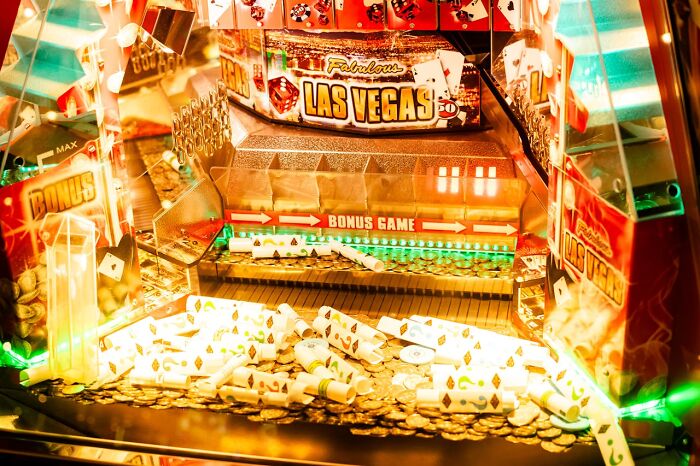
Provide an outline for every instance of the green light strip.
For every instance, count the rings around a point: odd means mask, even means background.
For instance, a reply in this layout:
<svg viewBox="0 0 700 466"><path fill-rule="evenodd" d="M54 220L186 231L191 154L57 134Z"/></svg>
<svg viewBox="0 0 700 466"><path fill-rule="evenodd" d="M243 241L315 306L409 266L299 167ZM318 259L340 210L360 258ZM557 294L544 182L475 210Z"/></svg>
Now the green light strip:
<svg viewBox="0 0 700 466"><path fill-rule="evenodd" d="M354 244L359 246L393 248L420 250L429 249L438 249L448 251L467 251L493 253L515 254L508 245L495 245L487 243L452 242L415 240L411 239L409 240L402 238L371 238L355 236L322 236L300 234L299 236L305 241L311 244L316 244L327 241L336 240L348 244ZM257 236L273 236L276 234L270 233L257 233L239 232L237 236L243 238ZM236 236L233 232L230 237ZM225 236L226 239L230 238Z"/></svg>

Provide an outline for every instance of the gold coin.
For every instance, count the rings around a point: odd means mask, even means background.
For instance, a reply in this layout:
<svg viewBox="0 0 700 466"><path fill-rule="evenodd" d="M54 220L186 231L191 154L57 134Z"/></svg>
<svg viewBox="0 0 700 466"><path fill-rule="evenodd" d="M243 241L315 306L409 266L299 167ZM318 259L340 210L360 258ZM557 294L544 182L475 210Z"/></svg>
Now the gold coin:
<svg viewBox="0 0 700 466"><path fill-rule="evenodd" d="M533 426L539 430L545 430L553 427L552 423L547 419L548 420L540 420L533 422Z"/></svg>
<svg viewBox="0 0 700 466"><path fill-rule="evenodd" d="M404 404L414 404L416 400L416 392L413 390L404 390L402 391L396 395L396 400L401 403Z"/></svg>
<svg viewBox="0 0 700 466"><path fill-rule="evenodd" d="M488 432L492 435L499 436L503 436L510 435L512 432L512 428L508 426L504 426L496 429L492 429Z"/></svg>
<svg viewBox="0 0 700 466"><path fill-rule="evenodd" d="M371 435L377 437L386 437L391 432L389 428L380 426L376 426L372 428L372 430Z"/></svg>
<svg viewBox="0 0 700 466"><path fill-rule="evenodd" d="M376 410L383 407L384 405L383 403L377 400L366 399L359 402L356 401L356 405L360 408L366 411L372 410Z"/></svg>
<svg viewBox="0 0 700 466"><path fill-rule="evenodd" d="M384 418L390 421L405 421L407 418L407 414L404 412L399 410L395 410L388 413L384 415Z"/></svg>
<svg viewBox="0 0 700 466"><path fill-rule="evenodd" d="M116 394L112 397L115 401L122 402L131 402L135 399L134 398L126 395L120 394Z"/></svg>
<svg viewBox="0 0 700 466"><path fill-rule="evenodd" d="M432 433L417 432L415 435L415 437L424 438L435 438L436 435Z"/></svg>
<svg viewBox="0 0 700 466"><path fill-rule="evenodd" d="M247 418L249 421L256 422L263 422L264 420L261 416L254 414L250 414L252 415L248 415Z"/></svg>
<svg viewBox="0 0 700 466"><path fill-rule="evenodd" d="M277 361L281 364L289 364L293 362L294 362L295 358L293 347L290 347L285 350L279 353L277 357Z"/></svg>
<svg viewBox="0 0 700 466"><path fill-rule="evenodd" d="M355 428L350 428L350 432L355 435L359 435L368 436L372 435L372 433L374 429L373 427L365 427L361 428L353 427Z"/></svg>
<svg viewBox="0 0 700 466"><path fill-rule="evenodd" d="M415 434L417 430L409 429L404 429L397 427L395 427L391 429L391 434L395 436L410 436Z"/></svg>
<svg viewBox="0 0 700 466"><path fill-rule="evenodd" d="M513 435L520 437L530 437L536 435L537 431L533 426L523 426L515 427L513 430Z"/></svg>
<svg viewBox="0 0 700 466"><path fill-rule="evenodd" d="M275 408L265 408L261 409L259 414L262 419L267 420L278 419L287 416L289 413L289 411L285 409Z"/></svg>
<svg viewBox="0 0 700 466"><path fill-rule="evenodd" d="M352 407L349 405L338 403L330 402L325 405L325 409L329 412L335 414L346 413L352 411Z"/></svg>
<svg viewBox="0 0 700 466"><path fill-rule="evenodd" d="M485 426L477 422L471 425L471 429L472 429L476 432L481 434L485 434L489 432L490 428L491 427Z"/></svg>
<svg viewBox="0 0 700 466"><path fill-rule="evenodd" d="M168 409L171 406L166 405L154 404L150 405L149 404L148 408L158 410Z"/></svg>
<svg viewBox="0 0 700 466"><path fill-rule="evenodd" d="M452 414L451 419L452 421L457 422L463 424L470 425L475 422L475 421L477 417L475 414L468 414L459 413L455 414Z"/></svg>
<svg viewBox="0 0 700 466"><path fill-rule="evenodd" d="M558 437L553 439L552 441L554 444L567 447L573 445L576 441L576 436L573 434L567 433L563 433Z"/></svg>
<svg viewBox="0 0 700 466"><path fill-rule="evenodd" d="M267 372L271 371L275 364L275 362L273 361L266 361L259 363L256 369L259 371L263 372Z"/></svg>
<svg viewBox="0 0 700 466"><path fill-rule="evenodd" d="M431 423L428 418L424 417L419 414L412 414L406 417L405 422L409 428L415 429L422 428Z"/></svg>
<svg viewBox="0 0 700 466"><path fill-rule="evenodd" d="M272 420L273 423L278 424L290 424L296 421L296 419L297 418L289 416L291 417L286 417Z"/></svg>
<svg viewBox="0 0 700 466"><path fill-rule="evenodd" d="M220 403L211 403L207 405L208 409L215 412L221 412L226 411L230 408L228 404Z"/></svg>
<svg viewBox="0 0 700 466"><path fill-rule="evenodd" d="M63 394L69 395L73 395L78 394L84 391L85 389L84 385L78 384L74 384L76 385L72 385L66 386L61 390Z"/></svg>
<svg viewBox="0 0 700 466"><path fill-rule="evenodd" d="M538 437L542 438L543 439L552 439L561 435L562 431L559 429L554 427L544 430L538 430L537 433Z"/></svg>
<svg viewBox="0 0 700 466"><path fill-rule="evenodd" d="M430 418L440 418L442 417L442 413L439 409L433 408L417 408L416 412L422 416Z"/></svg>
<svg viewBox="0 0 700 466"><path fill-rule="evenodd" d="M273 369L272 372L274 373L285 372L289 372L295 369L295 364L281 364Z"/></svg>
<svg viewBox="0 0 700 466"><path fill-rule="evenodd" d="M541 443L541 447L545 450L554 453L559 453L563 452L568 448L565 446L561 446L549 441L542 441Z"/></svg>
<svg viewBox="0 0 700 466"><path fill-rule="evenodd" d="M483 418L479 419L478 423L486 427L491 428L499 428L505 424L505 419L501 417L486 417L488 418Z"/></svg>
<svg viewBox="0 0 700 466"><path fill-rule="evenodd" d="M520 440L521 443L529 445L536 445L542 442L540 438L536 436L531 436L533 437L521 437Z"/></svg>
<svg viewBox="0 0 700 466"><path fill-rule="evenodd" d="M98 404L107 405L116 403L116 401L114 399L110 398L101 398L95 400Z"/></svg>

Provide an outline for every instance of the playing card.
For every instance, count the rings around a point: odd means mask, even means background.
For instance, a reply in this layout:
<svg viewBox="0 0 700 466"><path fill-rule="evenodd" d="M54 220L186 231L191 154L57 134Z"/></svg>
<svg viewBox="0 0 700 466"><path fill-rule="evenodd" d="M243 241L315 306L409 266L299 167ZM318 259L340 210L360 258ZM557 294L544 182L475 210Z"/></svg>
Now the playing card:
<svg viewBox="0 0 700 466"><path fill-rule="evenodd" d="M424 84L429 86L433 89L436 100L450 98L450 94L444 72L441 63L440 59L437 59L412 66L412 70L414 77L414 81L419 84Z"/></svg>
<svg viewBox="0 0 700 466"><path fill-rule="evenodd" d="M539 49L528 47L524 49L520 62L518 73L518 78L522 78L525 83L525 88L527 95L529 95L534 104L541 103L541 100L546 100L546 95L542 96L543 99L533 97L540 94L536 91L541 88L543 77L541 73L542 69L541 54ZM536 88L534 94L530 91L533 86Z"/></svg>
<svg viewBox="0 0 700 466"><path fill-rule="evenodd" d="M499 10L508 21L511 26L513 26L514 30L520 30L521 4L520 0L498 0L498 4L497 7Z"/></svg>
<svg viewBox="0 0 700 466"><path fill-rule="evenodd" d="M122 276L124 269L125 264L123 260L116 256L110 253L106 253L100 264L99 263L98 272L116 281L121 281Z"/></svg>
<svg viewBox="0 0 700 466"><path fill-rule="evenodd" d="M269 12L272 12L274 9L278 0L256 0L256 4L257 4L262 7Z"/></svg>
<svg viewBox="0 0 700 466"><path fill-rule="evenodd" d="M202 3L208 8L208 16L210 27L214 29L231 29L235 28L233 0L211 0Z"/></svg>
<svg viewBox="0 0 700 466"><path fill-rule="evenodd" d="M520 61L521 63L522 56L525 50L525 40L522 39L505 46L502 52L506 77L506 84L508 85L519 77Z"/></svg>
<svg viewBox="0 0 700 466"><path fill-rule="evenodd" d="M488 15L487 9L484 5L482 0L472 0L467 6L463 8L467 13L470 22L477 21L481 19L486 18Z"/></svg>
<svg viewBox="0 0 700 466"><path fill-rule="evenodd" d="M335 9L338 10L342 11L344 7L344 0L335 0Z"/></svg>
<svg viewBox="0 0 700 466"><path fill-rule="evenodd" d="M565 277L562 277L553 284L554 295L556 304L560 306L567 302L567 301L571 300L571 295L568 288Z"/></svg>
<svg viewBox="0 0 700 466"><path fill-rule="evenodd" d="M461 79L461 74L463 67L465 58L460 52L443 50L438 50L437 55L443 69L449 91L451 96L455 96L458 92Z"/></svg>

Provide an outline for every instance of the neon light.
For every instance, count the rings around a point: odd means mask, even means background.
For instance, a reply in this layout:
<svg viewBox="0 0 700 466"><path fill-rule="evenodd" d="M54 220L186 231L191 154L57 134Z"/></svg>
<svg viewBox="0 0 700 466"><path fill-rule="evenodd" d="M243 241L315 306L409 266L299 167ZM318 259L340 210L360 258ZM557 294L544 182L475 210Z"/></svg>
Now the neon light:
<svg viewBox="0 0 700 466"><path fill-rule="evenodd" d="M440 241L439 240L436 244L436 247L441 248L443 247L443 243Z"/></svg>
<svg viewBox="0 0 700 466"><path fill-rule="evenodd" d="M375 245L376 245L380 242L379 241L377 238L373 238L372 240L372 244Z"/></svg>
<svg viewBox="0 0 700 466"><path fill-rule="evenodd" d="M397 241L396 239L391 239L390 243L392 246L396 246L398 242Z"/></svg>
<svg viewBox="0 0 700 466"><path fill-rule="evenodd" d="M464 245L464 249L471 249L472 247L471 243L465 243Z"/></svg>
<svg viewBox="0 0 700 466"><path fill-rule="evenodd" d="M410 240L408 243L408 245L412 247L416 245L416 241L414 240Z"/></svg>
<svg viewBox="0 0 700 466"><path fill-rule="evenodd" d="M359 237L354 237L354 240L353 240L355 244L359 244L361 242L361 238Z"/></svg>
<svg viewBox="0 0 700 466"><path fill-rule="evenodd" d="M475 243L474 245L474 249L479 250L481 247L480 243Z"/></svg>
<svg viewBox="0 0 700 466"><path fill-rule="evenodd" d="M419 240L418 245L421 248L425 246L425 242L421 240Z"/></svg>
<svg viewBox="0 0 700 466"><path fill-rule="evenodd" d="M445 247L449 249L451 249L453 247L451 242L447 242L446 244L445 242Z"/></svg>
<svg viewBox="0 0 700 466"><path fill-rule="evenodd" d="M431 248L435 245L434 244L433 241L428 241L427 244L428 247Z"/></svg>
<svg viewBox="0 0 700 466"><path fill-rule="evenodd" d="M402 240L399 241L399 245L403 247L404 246L406 246L406 241L402 239Z"/></svg>
<svg viewBox="0 0 700 466"><path fill-rule="evenodd" d="M388 244L388 240L385 238L384 237L381 241L382 246L383 245L387 245Z"/></svg>
<svg viewBox="0 0 700 466"><path fill-rule="evenodd" d="M369 238L363 238L363 244L369 244L370 242Z"/></svg>
<svg viewBox="0 0 700 466"><path fill-rule="evenodd" d="M498 245L494 245L493 248L494 251L498 251L499 250L499 246Z"/></svg>
<svg viewBox="0 0 700 466"><path fill-rule="evenodd" d="M489 249L490 251L490 245L486 244L483 247L483 249L488 251Z"/></svg>

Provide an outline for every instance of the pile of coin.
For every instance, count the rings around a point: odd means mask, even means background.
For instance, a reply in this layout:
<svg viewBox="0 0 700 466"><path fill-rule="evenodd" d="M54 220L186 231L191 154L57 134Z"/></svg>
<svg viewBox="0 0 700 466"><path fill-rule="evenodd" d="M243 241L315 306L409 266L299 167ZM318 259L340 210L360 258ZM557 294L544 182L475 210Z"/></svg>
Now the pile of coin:
<svg viewBox="0 0 700 466"><path fill-rule="evenodd" d="M484 253L430 250L420 250L380 247L365 248L355 245L353 247L366 252L384 262L385 270L406 274L469 277L512 279L512 256L499 255ZM329 256L254 259L250 253L233 253L223 248L213 248L203 260L223 264L271 265L293 268L336 270L367 270L362 264L358 264L334 252Z"/></svg>
<svg viewBox="0 0 700 466"><path fill-rule="evenodd" d="M363 375L372 380L374 389L370 394L356 397L350 405L317 398L308 405L292 404L287 407L270 407L223 401L218 398L204 396L195 389L179 390L138 387L130 385L126 378L99 386L65 385L60 381L51 381L33 386L30 390L39 396L69 397L82 404L102 404L125 403L132 406L153 409L184 408L245 415L252 421L288 424L296 421L349 426L352 434L382 437L393 436L441 437L450 440L482 440L490 436L499 436L510 442L537 445L550 452L565 452L576 443L591 445L596 442L589 429L584 426L575 432L568 432L554 426L550 419L550 415L525 397L521 398L519 407L508 414L448 414L435 409L420 408L416 404L416 389L433 387L429 374L430 364L416 365L401 361L400 354L405 345L401 340L392 338L382 347L385 357L382 363L374 365L350 359L345 359ZM256 370L271 373L288 372L292 378L305 369L295 361L293 346L301 340L296 334L288 337L289 348L277 353L276 361L266 361L257 365ZM378 321L358 314L355 319L374 327ZM313 320L316 312L299 312L306 322ZM344 354L331 346L330 350L345 358Z"/></svg>
<svg viewBox="0 0 700 466"><path fill-rule="evenodd" d="M147 173L156 191L158 197L160 201L174 201L186 189L195 181L190 170L175 170L167 163L162 158L163 152L167 147L163 138L144 138L136 141L127 147L135 147L147 168Z"/></svg>

